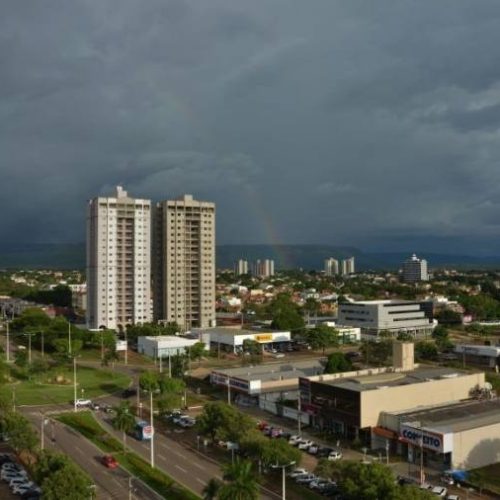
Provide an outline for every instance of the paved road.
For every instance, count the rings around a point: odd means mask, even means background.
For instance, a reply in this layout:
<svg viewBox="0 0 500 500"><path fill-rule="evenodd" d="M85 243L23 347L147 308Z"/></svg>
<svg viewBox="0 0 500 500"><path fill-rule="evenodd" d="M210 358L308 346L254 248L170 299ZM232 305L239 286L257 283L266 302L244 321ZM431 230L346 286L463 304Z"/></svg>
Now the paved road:
<svg viewBox="0 0 500 500"><path fill-rule="evenodd" d="M97 498L101 500L129 498L129 482L130 474L122 468L111 470L103 466L100 462L103 453L77 432L59 422L52 421L46 425L45 446L64 453L69 456L85 471L91 476L96 485ZM131 482L132 492L132 498L139 500L158 500L163 498L134 477ZM24 409L23 413L33 422L38 430L41 426L41 414L37 411ZM55 442L51 440L52 431L51 426L54 425L54 432Z"/></svg>

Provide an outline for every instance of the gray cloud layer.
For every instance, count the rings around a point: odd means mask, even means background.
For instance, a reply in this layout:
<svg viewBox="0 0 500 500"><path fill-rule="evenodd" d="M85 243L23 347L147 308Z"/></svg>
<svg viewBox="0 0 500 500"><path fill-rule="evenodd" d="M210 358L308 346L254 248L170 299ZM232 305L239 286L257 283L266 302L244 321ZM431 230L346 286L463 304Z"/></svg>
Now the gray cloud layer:
<svg viewBox="0 0 500 500"><path fill-rule="evenodd" d="M219 242L316 242L365 245L377 249L406 248L413 244L425 249L499 253L500 130L500 3L496 0L251 0L46 0L5 0L0 7L0 170L3 187L0 198L2 239L18 241L77 241L83 239L85 200L122 182L133 195L162 199L187 192L218 203Z"/></svg>

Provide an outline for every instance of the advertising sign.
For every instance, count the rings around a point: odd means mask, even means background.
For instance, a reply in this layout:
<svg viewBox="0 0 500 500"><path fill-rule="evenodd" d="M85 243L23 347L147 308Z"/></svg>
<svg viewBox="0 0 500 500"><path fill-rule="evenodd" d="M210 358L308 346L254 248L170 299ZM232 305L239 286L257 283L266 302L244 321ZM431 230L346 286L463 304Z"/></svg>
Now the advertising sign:
<svg viewBox="0 0 500 500"><path fill-rule="evenodd" d="M402 424L400 430L400 439L405 442L411 443L413 445L418 447L421 446L424 448L440 453L447 453L452 451L453 445L452 434L444 434L416 427L409 424Z"/></svg>
<svg viewBox="0 0 500 500"><path fill-rule="evenodd" d="M254 335L254 339L258 342L269 342L273 340L273 338L272 334L261 334L257 335Z"/></svg>
<svg viewBox="0 0 500 500"><path fill-rule="evenodd" d="M127 349L127 341L123 340L117 340L116 343L116 351L126 351Z"/></svg>

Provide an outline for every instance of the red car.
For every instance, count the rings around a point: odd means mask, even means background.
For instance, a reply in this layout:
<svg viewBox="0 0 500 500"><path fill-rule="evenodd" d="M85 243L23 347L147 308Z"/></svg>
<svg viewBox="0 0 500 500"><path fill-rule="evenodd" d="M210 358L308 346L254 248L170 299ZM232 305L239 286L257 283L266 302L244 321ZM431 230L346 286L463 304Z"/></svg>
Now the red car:
<svg viewBox="0 0 500 500"><path fill-rule="evenodd" d="M112 455L106 455L102 457L102 462L107 468L114 469L118 467L118 463Z"/></svg>

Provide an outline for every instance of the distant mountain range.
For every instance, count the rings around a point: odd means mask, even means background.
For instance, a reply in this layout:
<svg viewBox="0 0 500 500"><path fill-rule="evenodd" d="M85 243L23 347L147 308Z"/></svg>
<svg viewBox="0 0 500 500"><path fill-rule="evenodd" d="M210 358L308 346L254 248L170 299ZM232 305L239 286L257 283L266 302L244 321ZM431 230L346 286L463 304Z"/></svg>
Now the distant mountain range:
<svg viewBox="0 0 500 500"><path fill-rule="evenodd" d="M235 262L241 258L251 261L268 258L274 259L276 268L281 269L302 268L308 270L319 270L323 268L323 261L330 256L339 259L355 256L357 271L375 270L397 270L414 251L385 253L379 252L374 253L364 252L356 248L325 245L219 245L217 249L217 268L232 268ZM12 244L0 242L0 269L11 268L22 268L81 269L85 268L85 244ZM480 257L434 253L416 252L418 256L428 260L430 268L441 267L478 268L500 268L500 256Z"/></svg>

